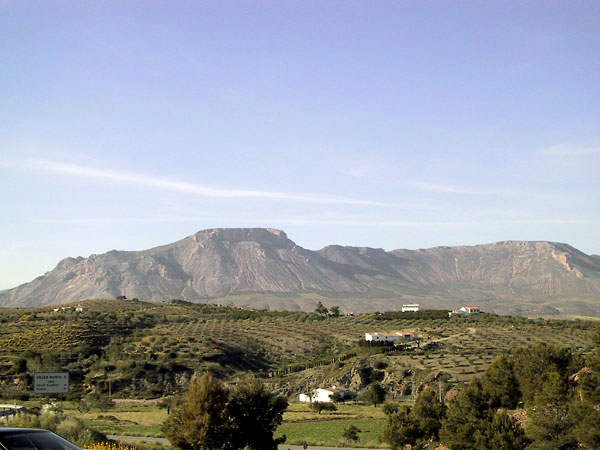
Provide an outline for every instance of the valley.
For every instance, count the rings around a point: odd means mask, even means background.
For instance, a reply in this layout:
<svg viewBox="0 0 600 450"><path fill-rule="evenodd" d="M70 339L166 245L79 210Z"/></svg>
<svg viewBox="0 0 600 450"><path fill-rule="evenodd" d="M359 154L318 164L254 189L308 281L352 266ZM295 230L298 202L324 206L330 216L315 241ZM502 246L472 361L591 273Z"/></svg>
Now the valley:
<svg viewBox="0 0 600 450"><path fill-rule="evenodd" d="M360 394L373 381L381 383L390 401L411 404L418 393L429 386L443 395L459 389L473 377L481 375L499 354L542 343L566 347L584 356L593 350L592 337L598 325L594 322L578 320L564 321L481 314L468 317L448 317L447 311L395 312L332 316L314 313L282 311L262 311L224 306L202 305L181 301L162 303L114 299L84 301L59 308L5 308L0 310L0 399L35 405L49 400L32 393L32 373L42 371L69 371L72 386L64 404L93 428L109 434L161 437L160 424L165 416L172 396L182 393L193 375L208 371L233 385L246 373L255 373L274 392L286 396L291 403L280 431L288 435L292 445L309 429L320 430L315 436L334 436L330 439L313 440L313 444L342 445L341 432L351 423L365 430L360 446L378 446L376 439L366 438L379 435L385 420L380 408L365 405ZM316 414L297 401L299 393L334 385L344 386L357 395L357 402L339 405L337 411ZM414 333L416 340L402 347L365 346L365 332L388 332L398 330ZM98 410L98 401L109 398L117 403Z"/></svg>

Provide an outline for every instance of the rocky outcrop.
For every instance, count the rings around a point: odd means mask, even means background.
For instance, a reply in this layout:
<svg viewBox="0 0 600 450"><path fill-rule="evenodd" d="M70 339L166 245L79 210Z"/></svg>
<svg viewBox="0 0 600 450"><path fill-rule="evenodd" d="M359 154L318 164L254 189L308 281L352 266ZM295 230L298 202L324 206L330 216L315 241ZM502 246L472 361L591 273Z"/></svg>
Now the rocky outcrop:
<svg viewBox="0 0 600 450"><path fill-rule="evenodd" d="M64 259L50 272L16 288L0 292L0 306L46 305L76 301L88 298L112 298L120 295L150 300L168 300L176 298L197 302L212 301L233 294L255 294L259 296L270 293L291 295L286 307L293 303L304 309L313 304L301 298L302 293L315 293L337 298L336 303L343 306L345 299L351 300L354 312L370 302L385 306L385 299L406 298L432 306L447 306L449 302L482 302L483 309L522 314L549 314L562 312L595 315L600 314L600 257L587 255L564 243L507 241L485 245L390 251L361 247L328 246L318 251L307 250L297 245L281 230L254 228L204 230L177 242L143 251L110 251L104 254ZM261 305L270 306L263 297Z"/></svg>

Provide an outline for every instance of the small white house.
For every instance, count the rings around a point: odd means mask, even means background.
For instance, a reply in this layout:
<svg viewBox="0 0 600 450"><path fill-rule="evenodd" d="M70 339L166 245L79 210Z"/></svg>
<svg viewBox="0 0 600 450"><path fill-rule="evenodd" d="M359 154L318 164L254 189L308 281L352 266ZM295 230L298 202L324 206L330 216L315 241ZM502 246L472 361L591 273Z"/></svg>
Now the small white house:
<svg viewBox="0 0 600 450"><path fill-rule="evenodd" d="M375 332L373 333L365 333L365 340L373 342L392 342L396 343L402 341L412 340L413 336L412 333L399 332L387 333L381 333Z"/></svg>
<svg viewBox="0 0 600 450"><path fill-rule="evenodd" d="M419 304L406 304L402 305L402 312L418 312L419 310Z"/></svg>
<svg viewBox="0 0 600 450"><path fill-rule="evenodd" d="M464 306L460 308L460 311L465 314L475 314L480 313L480 311L479 307L475 306Z"/></svg>
<svg viewBox="0 0 600 450"><path fill-rule="evenodd" d="M327 403L332 401L331 397L335 394L339 394L342 399L346 398L350 396L350 392L348 389L342 388L335 386L328 388L317 388L313 395L301 393L299 397L299 401L304 402L322 402Z"/></svg>
<svg viewBox="0 0 600 450"><path fill-rule="evenodd" d="M376 332L372 333L365 333L365 340L375 342L399 342L400 336L394 333L381 333Z"/></svg>
<svg viewBox="0 0 600 450"><path fill-rule="evenodd" d="M88 310L88 308L80 305L78 305L75 309L76 312L83 312Z"/></svg>

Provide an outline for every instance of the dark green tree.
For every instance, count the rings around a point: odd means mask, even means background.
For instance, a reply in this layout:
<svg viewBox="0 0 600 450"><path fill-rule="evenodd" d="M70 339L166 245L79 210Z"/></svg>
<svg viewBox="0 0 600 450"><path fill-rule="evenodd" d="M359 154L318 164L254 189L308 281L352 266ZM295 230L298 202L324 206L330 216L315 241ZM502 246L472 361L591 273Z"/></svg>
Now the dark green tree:
<svg viewBox="0 0 600 450"><path fill-rule="evenodd" d="M330 397L331 401L335 403L342 403L344 402L346 398L341 393L337 392L334 392Z"/></svg>
<svg viewBox="0 0 600 450"><path fill-rule="evenodd" d="M430 439L437 440L442 421L446 414L446 406L439 401L437 393L432 389L425 389L419 396L410 412L411 417L415 423L419 431L420 438L426 440Z"/></svg>
<svg viewBox="0 0 600 450"><path fill-rule="evenodd" d="M276 450L278 444L285 442L285 437L275 439L273 435L277 427L281 424L284 411L287 409L288 403L284 397L275 395L268 391L259 379L252 377L248 377L241 381L232 392L226 408L226 412L230 422L230 432L233 448L238 449L245 448L249 450Z"/></svg>
<svg viewBox="0 0 600 450"><path fill-rule="evenodd" d="M373 404L376 408L378 404L383 403L385 399L386 393L383 387L377 382L372 382L368 387L362 397L362 399L368 403Z"/></svg>
<svg viewBox="0 0 600 450"><path fill-rule="evenodd" d="M338 306L332 306L329 311L329 314L333 317L339 317L340 315L340 311Z"/></svg>
<svg viewBox="0 0 600 450"><path fill-rule="evenodd" d="M493 417L491 422L489 422L488 428L485 433L485 449L502 450L520 450L525 449L529 442L524 431L517 422L505 413L497 412Z"/></svg>
<svg viewBox="0 0 600 450"><path fill-rule="evenodd" d="M578 391L573 403L572 408L574 416L574 420L577 425L575 429L575 433L577 440L588 448L600 448L600 327L594 335L593 340L595 347L594 351L589 355L586 361L586 369L580 370L579 374Z"/></svg>
<svg viewBox="0 0 600 450"><path fill-rule="evenodd" d="M337 407L334 403L330 402L321 402L317 401L311 403L311 409L319 414L323 411L336 411Z"/></svg>
<svg viewBox="0 0 600 450"><path fill-rule="evenodd" d="M597 407L595 407L587 403L579 403L571 408L574 415L574 422L577 424L574 430L575 436L578 442L584 445L589 449L600 449L600 412Z"/></svg>
<svg viewBox="0 0 600 450"><path fill-rule="evenodd" d="M442 420L445 416L446 406L438 400L435 390L430 389L426 389L418 398L412 410L406 407L399 409L397 405L393 408L388 408L388 416L386 426L384 430L383 439L387 442L394 448L401 448L406 445L419 446L425 446L427 442L437 440Z"/></svg>
<svg viewBox="0 0 600 450"><path fill-rule="evenodd" d="M530 348L521 347L516 349L512 356L513 372L518 382L521 393L526 406L532 405L534 398L537 393L541 392L549 374L556 373L565 378L579 370L582 366L583 362L579 358L575 358L570 349L557 346L551 346L544 344L539 344L538 346Z"/></svg>
<svg viewBox="0 0 600 450"><path fill-rule="evenodd" d="M383 405L383 410L386 415L391 415L389 414L397 413L399 409L399 405L398 403L390 402L385 402Z"/></svg>
<svg viewBox="0 0 600 450"><path fill-rule="evenodd" d="M345 429L342 435L342 437L348 441L351 441L356 442L360 439L358 434L362 431L353 425L351 425Z"/></svg>
<svg viewBox="0 0 600 450"><path fill-rule="evenodd" d="M390 445L391 450L398 450L403 448L407 445L414 445L420 436L418 428L415 422L410 415L410 408L402 407L396 412L389 414L382 435L382 440Z"/></svg>
<svg viewBox="0 0 600 450"><path fill-rule="evenodd" d="M575 415L571 407L571 393L566 379L557 372L545 373L546 380L540 392L534 396L533 407L528 410L530 420L526 430L528 437L532 439L531 449L551 449L562 450L579 448L575 434Z"/></svg>
<svg viewBox="0 0 600 450"><path fill-rule="evenodd" d="M514 409L521 398L521 394L519 390L518 382L514 374L512 362L508 355L504 354L496 358L488 368L481 378L482 388L489 394L490 398L491 407L496 408L502 407L503 408Z"/></svg>
<svg viewBox="0 0 600 450"><path fill-rule="evenodd" d="M229 421L226 412L228 397L228 391L223 384L209 373L205 374L191 382L186 393L174 404L169 415L163 424L162 431L175 449L182 450L219 450L228 448L228 442L231 436Z"/></svg>
<svg viewBox="0 0 600 450"><path fill-rule="evenodd" d="M323 305L321 301L318 301L317 306L315 310L316 313L320 315L326 316L328 313L329 312L327 308Z"/></svg>
<svg viewBox="0 0 600 450"><path fill-rule="evenodd" d="M490 398L483 389L479 380L475 379L462 389L460 393L454 400L449 403L445 418L442 422L442 426L439 433L441 441L452 450L458 450L485 449L486 433L488 427L488 423L492 421L494 412L489 408Z"/></svg>
<svg viewBox="0 0 600 450"><path fill-rule="evenodd" d="M593 405L600 405L600 329L598 329L594 335L593 340L595 347L594 351L589 355L585 364L588 370L581 370L580 373L579 386L581 393L582 400Z"/></svg>

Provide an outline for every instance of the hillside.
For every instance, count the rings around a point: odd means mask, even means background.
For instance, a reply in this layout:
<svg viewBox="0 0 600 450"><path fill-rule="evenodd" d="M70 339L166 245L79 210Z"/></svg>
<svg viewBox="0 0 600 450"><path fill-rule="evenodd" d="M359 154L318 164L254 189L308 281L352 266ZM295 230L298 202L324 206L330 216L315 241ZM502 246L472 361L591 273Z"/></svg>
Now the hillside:
<svg viewBox="0 0 600 450"><path fill-rule="evenodd" d="M294 396L307 386L341 384L358 391L371 379L381 379L391 394L404 395L411 385L409 370L417 373L417 381L423 383L443 371L452 384L461 383L482 372L498 354L519 347L541 343L558 344L587 354L593 347L592 335L598 326L591 322L528 320L524 318L482 314L471 317L448 317L445 311L397 312L336 317L291 311L272 312L194 304L185 302L159 303L111 299L81 301L84 311L76 313L74 303L67 309L56 312L49 308L0 308L0 395L10 399L28 392L28 367L41 363L48 370L58 371L68 368L74 381L73 394L91 390L92 385L104 391L108 390L107 379L111 380L113 393L121 397L158 395L183 389L192 374L209 370L226 379L238 377L243 371L262 375L277 391ZM420 343L413 342L404 349L366 347L359 345L366 332L401 330L414 333ZM19 361L28 358L27 366Z"/></svg>
<svg viewBox="0 0 600 450"><path fill-rule="evenodd" d="M407 301L415 301L432 308L452 308L465 302L480 304L484 310L519 314L600 316L600 258L595 255L589 256L568 245L559 243L508 241L485 245L390 251L360 247L329 246L317 251L306 250L289 239L283 231L271 229L214 229L201 231L174 243L142 251L112 251L99 255L64 259L50 272L16 288L0 292L0 306L36 306L78 301L89 298L113 298L120 295L147 300L169 300L175 298L196 302L221 302L272 309L293 309L312 310L317 299L326 304L339 304L344 311L390 310Z"/></svg>

